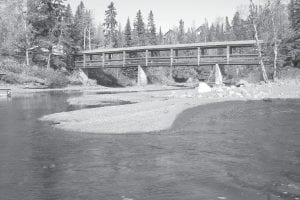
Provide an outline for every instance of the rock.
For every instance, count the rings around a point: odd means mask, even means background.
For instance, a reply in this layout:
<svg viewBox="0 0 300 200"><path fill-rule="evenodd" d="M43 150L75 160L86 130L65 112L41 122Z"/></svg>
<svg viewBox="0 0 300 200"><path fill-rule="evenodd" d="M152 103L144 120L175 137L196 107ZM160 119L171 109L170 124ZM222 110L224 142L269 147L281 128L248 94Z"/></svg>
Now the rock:
<svg viewBox="0 0 300 200"><path fill-rule="evenodd" d="M198 93L201 94L211 92L212 90L210 86L203 82L200 82L197 91L198 89Z"/></svg>
<svg viewBox="0 0 300 200"><path fill-rule="evenodd" d="M237 86L235 87L247 86L250 84L245 80L241 80L239 81L235 84Z"/></svg>

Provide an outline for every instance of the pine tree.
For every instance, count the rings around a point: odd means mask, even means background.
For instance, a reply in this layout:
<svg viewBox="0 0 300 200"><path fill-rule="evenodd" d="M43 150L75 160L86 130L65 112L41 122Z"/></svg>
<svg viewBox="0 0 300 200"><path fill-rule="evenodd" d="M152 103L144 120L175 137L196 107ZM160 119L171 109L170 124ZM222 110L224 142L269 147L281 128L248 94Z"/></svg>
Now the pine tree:
<svg viewBox="0 0 300 200"><path fill-rule="evenodd" d="M236 12L233 18L232 23L232 29L233 39L236 40L242 40L242 19L240 17L240 13L238 12Z"/></svg>
<svg viewBox="0 0 300 200"><path fill-rule="evenodd" d="M118 32L118 39L117 44L118 42L118 47L124 47L124 39L123 35L122 26L120 22L118 26L119 27Z"/></svg>
<svg viewBox="0 0 300 200"><path fill-rule="evenodd" d="M105 38L105 46L110 48L113 47L113 48L118 47L118 38L117 27L118 23L116 19L117 14L116 9L113 2L112 1L105 12L105 16L106 16L104 24L105 30L104 28Z"/></svg>
<svg viewBox="0 0 300 200"><path fill-rule="evenodd" d="M142 14L140 9L137 13L136 18L134 24L134 41L135 45L140 46L142 46L146 44L146 38L145 23L144 25Z"/></svg>
<svg viewBox="0 0 300 200"><path fill-rule="evenodd" d="M83 1L81 1L76 10L74 18L74 22L72 34L72 37L77 47L77 49L83 49L84 43L84 33L86 25L85 24L85 18L86 10Z"/></svg>
<svg viewBox="0 0 300 200"><path fill-rule="evenodd" d="M73 26L74 24L74 19L72 11L70 4L68 4L65 11L64 15L63 22L61 25L61 31L60 42L63 44L65 53L63 56L65 61L67 65L66 66L70 68L74 67L73 66L73 59L72 55L76 53L76 46L72 37Z"/></svg>
<svg viewBox="0 0 300 200"><path fill-rule="evenodd" d="M184 21L181 19L179 22L179 28L178 32L177 39L179 43L184 43L185 41L185 34Z"/></svg>
<svg viewBox="0 0 300 200"><path fill-rule="evenodd" d="M99 23L97 27L95 32L95 36L94 40L96 48L103 47L104 47L105 44L104 43L105 38L104 37L104 30L102 24L103 23Z"/></svg>
<svg viewBox="0 0 300 200"><path fill-rule="evenodd" d="M225 36L225 40L229 41L232 40L232 28L230 24L228 16L226 16L225 23L224 32Z"/></svg>
<svg viewBox="0 0 300 200"><path fill-rule="evenodd" d="M131 47L132 45L132 32L130 20L128 17L127 22L125 27L124 36L124 45L127 47Z"/></svg>
<svg viewBox="0 0 300 200"><path fill-rule="evenodd" d="M65 6L62 0L58 0L54 1L50 0L31 0L28 4L28 9L29 7L28 13L30 13L29 22L31 25L35 34L34 39L36 44L42 49L47 49L49 53L48 54L47 58L43 59L47 61L47 67L49 68L51 64L55 67L59 68L66 65L58 60L52 59L53 51L55 46L60 48L62 44L60 44L63 32L63 21ZM44 54L39 54L41 58Z"/></svg>
<svg viewBox="0 0 300 200"><path fill-rule="evenodd" d="M158 37L158 44L164 44L164 38L161 27L160 26Z"/></svg>
<svg viewBox="0 0 300 200"><path fill-rule="evenodd" d="M154 20L154 16L152 11L150 11L148 18L147 35L148 44L152 45L156 45L157 43L156 28Z"/></svg>
<svg viewBox="0 0 300 200"><path fill-rule="evenodd" d="M292 59L293 65L299 68L300 68L300 1L298 0L291 0L289 7L290 13L291 29L292 27L293 33L289 43L289 50L290 48L289 54Z"/></svg>
<svg viewBox="0 0 300 200"><path fill-rule="evenodd" d="M70 25L74 23L74 19L72 11L70 4L68 4L66 8L65 14L65 18L64 20L67 24L71 24Z"/></svg>

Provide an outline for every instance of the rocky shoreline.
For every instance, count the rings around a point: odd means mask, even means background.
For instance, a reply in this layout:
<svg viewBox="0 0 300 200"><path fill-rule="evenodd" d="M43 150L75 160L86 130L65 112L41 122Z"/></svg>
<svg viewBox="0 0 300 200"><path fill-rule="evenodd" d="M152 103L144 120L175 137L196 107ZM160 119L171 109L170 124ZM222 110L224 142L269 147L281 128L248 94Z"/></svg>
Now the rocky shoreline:
<svg viewBox="0 0 300 200"><path fill-rule="evenodd" d="M55 127L70 131L106 134L140 133L149 132L156 132L170 128L178 115L182 112L187 109L206 104L218 102L233 101L240 100L244 101L249 100L267 100L275 98L285 99L294 98L300 98L300 83L299 79L294 79L290 80L282 80L269 83L251 84L245 83L237 87L233 86L229 87L223 86L213 87L210 92L202 92L195 89L167 91L137 92L127 92L124 88L122 93L117 93L99 94L91 92L87 92L83 96L69 99L68 102L73 105L99 105L104 102L113 101L128 101L134 103L125 105L102 107L80 110L69 112L58 113L42 117L41 120L54 122Z"/></svg>

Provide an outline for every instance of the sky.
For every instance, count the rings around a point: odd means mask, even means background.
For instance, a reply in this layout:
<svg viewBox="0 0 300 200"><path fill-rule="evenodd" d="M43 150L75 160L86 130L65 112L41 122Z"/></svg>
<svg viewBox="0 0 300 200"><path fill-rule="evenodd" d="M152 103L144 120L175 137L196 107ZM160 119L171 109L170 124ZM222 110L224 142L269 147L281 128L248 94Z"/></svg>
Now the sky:
<svg viewBox="0 0 300 200"><path fill-rule="evenodd" d="M151 9L154 14L155 21L157 28L161 27L164 32L168 31L179 24L179 20L183 19L186 27L194 26L198 27L204 22L205 18L211 23L216 21L220 17L225 18L227 15L231 20L235 12L238 10L246 13L248 8L248 0L113 0L118 14L117 19L124 28L127 18L129 17L132 23L134 21L137 11L141 9L145 23L147 21L148 15ZM91 10L94 17L94 23L97 24L102 23L104 19L104 13L108 6L112 0L82 0L86 8ZM71 6L74 13L76 9L81 0L67 0L66 2L71 4ZM254 0L258 2L263 0Z"/></svg>

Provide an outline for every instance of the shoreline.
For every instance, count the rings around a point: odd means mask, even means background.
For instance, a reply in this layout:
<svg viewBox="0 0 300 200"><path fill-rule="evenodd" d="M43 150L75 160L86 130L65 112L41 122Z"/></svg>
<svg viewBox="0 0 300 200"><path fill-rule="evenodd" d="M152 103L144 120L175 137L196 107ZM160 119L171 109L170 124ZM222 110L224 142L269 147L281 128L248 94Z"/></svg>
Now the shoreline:
<svg viewBox="0 0 300 200"><path fill-rule="evenodd" d="M113 101L127 101L134 102L134 104L102 107L78 110L69 112L56 113L42 117L40 120L52 122L55 124L54 127L68 131L88 133L107 134L145 133L162 131L171 128L178 115L184 111L191 108L203 105L220 102L233 101L261 100L266 99L295 99L300 98L300 84L299 80L290 80L286 81L279 81L267 84L252 84L245 87L235 88L237 87L214 87L212 92L200 94L194 89L186 90L145 92L141 91L137 93L103 94L84 93L83 96L69 99L68 102L73 105L98 105L102 102Z"/></svg>

